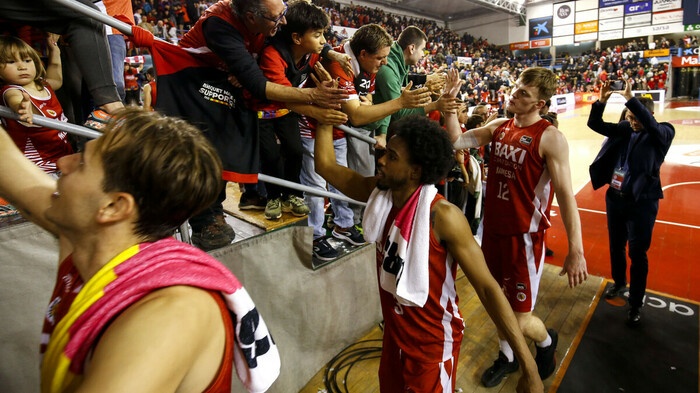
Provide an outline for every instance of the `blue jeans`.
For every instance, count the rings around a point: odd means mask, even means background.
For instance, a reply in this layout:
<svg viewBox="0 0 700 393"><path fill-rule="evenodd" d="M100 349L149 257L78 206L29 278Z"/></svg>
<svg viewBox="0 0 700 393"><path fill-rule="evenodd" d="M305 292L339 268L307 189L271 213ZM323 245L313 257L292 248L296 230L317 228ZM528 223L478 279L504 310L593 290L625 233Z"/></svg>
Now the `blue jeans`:
<svg viewBox="0 0 700 393"><path fill-rule="evenodd" d="M314 148L315 140L301 137L301 141L305 151L302 160L302 166L300 176L300 183L320 190L326 190L326 180L315 172L314 157ZM326 231L323 229L324 213L324 198L305 193L305 198L310 210L308 217L309 226L313 227L314 235L314 239L324 236ZM353 226L353 213L349 206L348 202L332 199L330 200L334 215L334 225L344 228ZM347 142L345 138L333 140L336 158L336 163L343 166L347 166ZM328 187L332 193L342 194L329 184Z"/></svg>
<svg viewBox="0 0 700 393"><path fill-rule="evenodd" d="M124 62L126 55L126 44L123 36L118 34L107 35L108 39L112 65L112 73L117 89L117 91L122 102L124 102L125 98L124 66Z"/></svg>

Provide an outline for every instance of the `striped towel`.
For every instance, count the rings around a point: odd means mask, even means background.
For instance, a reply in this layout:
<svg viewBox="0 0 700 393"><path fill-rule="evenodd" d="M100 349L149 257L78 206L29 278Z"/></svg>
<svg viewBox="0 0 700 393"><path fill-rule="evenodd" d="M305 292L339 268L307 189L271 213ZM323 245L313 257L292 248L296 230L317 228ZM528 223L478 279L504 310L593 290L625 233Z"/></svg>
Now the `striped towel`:
<svg viewBox="0 0 700 393"><path fill-rule="evenodd" d="M258 313L252 300L235 276L215 259L202 251L171 238L166 238L153 243L144 243L133 246L119 254L95 274L83 287L51 335L42 363L41 378L41 393L55 393L69 391L80 384L83 375L86 358L106 325L122 311L154 290L175 285L187 285L220 292L225 300L236 328L235 339L234 362L237 374L247 389L252 392L266 391L279 375L280 361L278 350L264 322ZM255 323L241 323L255 318Z"/></svg>

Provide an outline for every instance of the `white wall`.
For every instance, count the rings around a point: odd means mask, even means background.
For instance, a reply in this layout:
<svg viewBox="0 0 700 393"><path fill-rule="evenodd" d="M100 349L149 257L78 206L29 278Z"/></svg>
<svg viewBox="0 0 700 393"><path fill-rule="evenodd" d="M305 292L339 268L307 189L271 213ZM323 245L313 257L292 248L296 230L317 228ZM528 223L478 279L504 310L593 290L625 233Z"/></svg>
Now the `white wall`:
<svg viewBox="0 0 700 393"><path fill-rule="evenodd" d="M489 44L504 45L509 43L509 30L513 27L517 26L517 20L515 16L503 13L504 14L484 15L479 17L462 20L450 23L450 29L460 35L463 35L465 32L477 38L481 37L487 39Z"/></svg>

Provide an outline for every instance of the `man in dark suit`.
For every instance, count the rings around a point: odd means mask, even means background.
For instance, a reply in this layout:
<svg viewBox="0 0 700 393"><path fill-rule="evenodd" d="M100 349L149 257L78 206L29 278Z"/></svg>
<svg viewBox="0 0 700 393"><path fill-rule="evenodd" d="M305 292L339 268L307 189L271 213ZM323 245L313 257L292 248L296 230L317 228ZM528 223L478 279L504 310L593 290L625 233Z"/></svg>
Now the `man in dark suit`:
<svg viewBox="0 0 700 393"><path fill-rule="evenodd" d="M607 219L610 247L611 273L615 284L604 293L606 298L616 297L626 286L626 262L625 250L628 242L631 262L630 273L629 308L627 322L632 326L639 325L641 318L640 311L644 298L648 268L647 250L650 246L653 228L658 210L658 202L663 196L659 175L659 171L675 135L674 127L668 123L658 123L653 116L653 101L647 97L633 98L631 91L631 82L627 79L625 88L618 92L627 100L625 120L615 123L603 122L602 116L606 103L612 93L610 80L602 85L599 101L592 105L588 125L591 129L607 137L598 155L590 167L591 182L595 190L609 184L606 194Z"/></svg>

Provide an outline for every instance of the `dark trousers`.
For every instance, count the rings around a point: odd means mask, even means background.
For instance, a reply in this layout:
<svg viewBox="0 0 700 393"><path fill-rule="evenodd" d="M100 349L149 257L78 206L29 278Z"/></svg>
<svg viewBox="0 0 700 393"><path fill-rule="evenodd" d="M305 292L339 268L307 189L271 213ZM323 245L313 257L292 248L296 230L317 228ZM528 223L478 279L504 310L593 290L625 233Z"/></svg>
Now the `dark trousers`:
<svg viewBox="0 0 700 393"><path fill-rule="evenodd" d="M215 202L189 219L189 223L192 228L193 232L201 232L203 228L215 222L216 216L223 216L223 202L226 198L226 182L222 180L222 189Z"/></svg>
<svg viewBox="0 0 700 393"><path fill-rule="evenodd" d="M301 143L297 115L292 112L279 118L258 120L260 149L261 170L263 174L283 179L296 183L300 183L300 176L302 157L304 150ZM293 194L302 197L303 192L268 183L264 183L269 199L287 196Z"/></svg>
<svg viewBox="0 0 700 393"><path fill-rule="evenodd" d="M616 284L625 284L627 263L626 256L626 247L629 243L629 256L631 261L630 270L630 279L629 302L632 307L642 307L646 285L648 269L647 252L651 243L652 233L658 210L658 199L650 199L635 201L631 197L622 195L609 188L606 194L606 202L607 220L610 248L611 271L612 277Z"/></svg>

